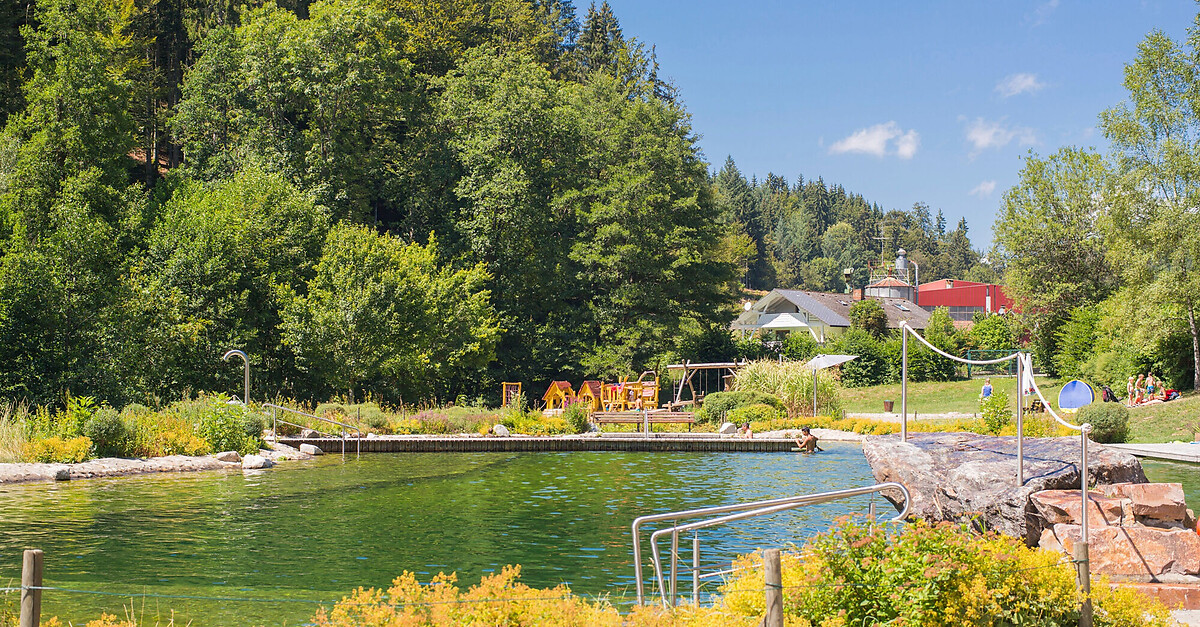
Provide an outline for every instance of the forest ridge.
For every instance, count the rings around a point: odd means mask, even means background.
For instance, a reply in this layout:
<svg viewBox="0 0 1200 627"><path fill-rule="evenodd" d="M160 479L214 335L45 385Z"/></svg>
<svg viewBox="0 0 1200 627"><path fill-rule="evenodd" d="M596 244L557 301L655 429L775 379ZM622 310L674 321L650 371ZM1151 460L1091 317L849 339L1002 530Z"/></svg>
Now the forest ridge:
<svg viewBox="0 0 1200 627"><path fill-rule="evenodd" d="M501 380L543 383L551 378L612 377L667 363L729 341L728 327L743 287L842 290L842 268L854 267L857 288L870 260L904 246L921 265L923 278L994 279L971 246L964 221L948 231L941 213L919 204L909 211L886 210L823 180L745 179L731 159L711 175L680 93L661 77L653 46L625 36L607 3L583 11L563 0L284 0L277 3L179 0L21 0L0 9L0 123L0 239L0 395L37 402L60 402L64 394L93 395L114 403L159 401L202 390L231 389L239 375L217 358L230 347L250 354L256 389L302 399L372 394L391 402L494 396Z"/></svg>

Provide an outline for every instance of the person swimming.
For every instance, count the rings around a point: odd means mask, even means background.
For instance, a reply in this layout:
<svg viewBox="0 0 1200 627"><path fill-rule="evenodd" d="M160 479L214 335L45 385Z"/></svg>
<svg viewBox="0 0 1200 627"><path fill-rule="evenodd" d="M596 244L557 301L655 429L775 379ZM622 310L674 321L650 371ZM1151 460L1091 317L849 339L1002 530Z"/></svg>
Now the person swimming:
<svg viewBox="0 0 1200 627"><path fill-rule="evenodd" d="M803 427L801 430L803 434L801 438L796 440L797 447L804 453L813 453L819 451L824 451L817 444L818 438L814 435L812 435L808 427Z"/></svg>

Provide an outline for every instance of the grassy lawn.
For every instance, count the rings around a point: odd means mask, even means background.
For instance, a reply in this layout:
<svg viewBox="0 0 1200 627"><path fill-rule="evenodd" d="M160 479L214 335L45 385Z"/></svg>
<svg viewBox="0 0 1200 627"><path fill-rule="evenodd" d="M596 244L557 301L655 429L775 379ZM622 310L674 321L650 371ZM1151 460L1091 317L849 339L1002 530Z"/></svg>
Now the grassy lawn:
<svg viewBox="0 0 1200 627"><path fill-rule="evenodd" d="M1130 428L1130 442L1168 442L1177 440L1188 441L1193 440L1195 431L1200 431L1196 425L1200 420L1200 395L1190 391L1180 399L1166 403L1131 409Z"/></svg>
<svg viewBox="0 0 1200 627"><path fill-rule="evenodd" d="M1150 443L1154 442L1191 441L1200 430L1200 394L1188 392L1181 399L1167 403L1131 409L1130 430L1130 442ZM964 381L909 383L909 413L919 414L950 413L975 414L978 410L978 397L983 381L978 379ZM893 412L900 412L900 384L860 388L845 388L841 396L846 414L873 414L883 412L883 400L895 400ZM1015 377L992 377L994 388L1009 394L1010 406L1015 407ZM1038 376L1037 382L1044 395L1056 406L1060 383Z"/></svg>
<svg viewBox="0 0 1200 627"><path fill-rule="evenodd" d="M983 382L982 378L962 381L908 383L908 412L913 413L945 413L954 412L966 414L977 413L979 396ZM848 414L861 413L883 413L883 400L894 400L894 412L900 412L900 383L872 387L844 389L842 395L843 407ZM1010 405L1015 411L1015 377L993 377L992 382L995 389L1009 394ZM1049 401L1056 406L1059 388L1058 383L1046 378L1036 377L1037 384Z"/></svg>

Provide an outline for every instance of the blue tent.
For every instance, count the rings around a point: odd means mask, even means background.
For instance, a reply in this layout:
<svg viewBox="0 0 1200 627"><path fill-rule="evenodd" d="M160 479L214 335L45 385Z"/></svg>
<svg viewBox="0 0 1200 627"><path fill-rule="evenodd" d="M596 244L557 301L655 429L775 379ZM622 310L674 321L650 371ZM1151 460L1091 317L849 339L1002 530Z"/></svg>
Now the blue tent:
<svg viewBox="0 0 1200 627"><path fill-rule="evenodd" d="M1072 380L1063 386L1059 394L1058 403L1060 409L1067 410L1074 410L1089 404L1095 400L1095 395L1091 387L1087 384L1079 380Z"/></svg>

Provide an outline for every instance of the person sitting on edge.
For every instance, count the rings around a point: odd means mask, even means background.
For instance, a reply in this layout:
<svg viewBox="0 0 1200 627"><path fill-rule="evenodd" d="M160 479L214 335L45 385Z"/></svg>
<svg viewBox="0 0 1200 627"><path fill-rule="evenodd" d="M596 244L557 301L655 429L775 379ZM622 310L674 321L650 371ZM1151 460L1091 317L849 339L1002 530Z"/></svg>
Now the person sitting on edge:
<svg viewBox="0 0 1200 627"><path fill-rule="evenodd" d="M992 385L988 377L982 387L981 394L981 398L988 398L992 395L993 389Z"/></svg>
<svg viewBox="0 0 1200 627"><path fill-rule="evenodd" d="M750 422L746 421L742 427L739 430L743 437L749 438L753 438L753 434Z"/></svg>
<svg viewBox="0 0 1200 627"><path fill-rule="evenodd" d="M818 438L810 433L810 429L804 426L801 430L803 435L802 435L801 439L796 440L797 446L803 453L812 453L818 451L824 451L817 444Z"/></svg>

